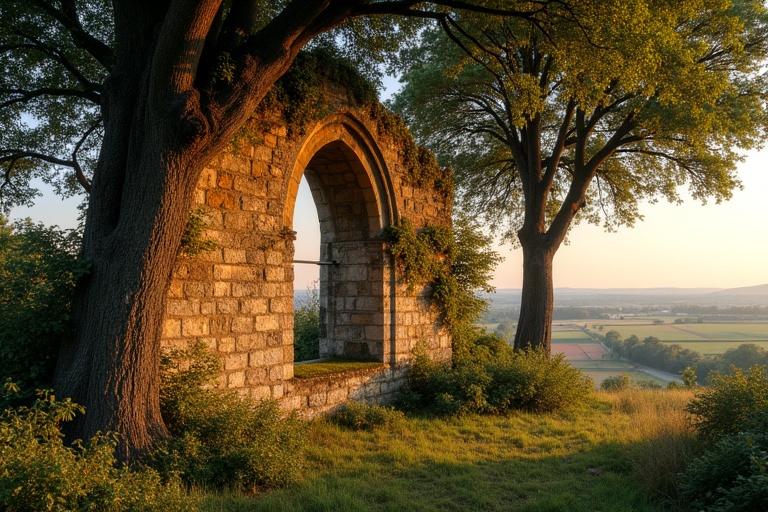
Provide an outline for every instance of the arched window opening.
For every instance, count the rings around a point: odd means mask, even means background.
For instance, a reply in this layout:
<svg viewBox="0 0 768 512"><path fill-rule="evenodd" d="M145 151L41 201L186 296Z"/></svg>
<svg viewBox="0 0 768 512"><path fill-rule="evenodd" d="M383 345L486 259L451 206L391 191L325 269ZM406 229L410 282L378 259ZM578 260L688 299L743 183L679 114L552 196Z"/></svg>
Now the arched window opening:
<svg viewBox="0 0 768 512"><path fill-rule="evenodd" d="M388 333L384 320L383 250L378 235L381 228L381 216L371 178L357 154L344 141L333 141L318 149L307 163L303 172L302 183L306 181L311 197L301 190L297 195L292 225L297 234L294 259L295 293L294 363L306 360L303 335L299 331L309 324L306 305L301 302L306 298L317 310L319 347L317 354L320 359L339 357L367 361L385 361L384 338ZM302 234L309 222L311 207L300 209L302 203L313 204L319 224L319 240L307 253L301 247ZM317 286L308 293L300 290L296 283L306 282L298 278L314 266L318 273Z"/></svg>
<svg viewBox="0 0 768 512"><path fill-rule="evenodd" d="M306 177L302 177L297 196L294 214L294 231L296 231L295 252L294 283L294 362L302 362L320 358L320 337L319 266L308 262L320 261L320 226L317 210Z"/></svg>

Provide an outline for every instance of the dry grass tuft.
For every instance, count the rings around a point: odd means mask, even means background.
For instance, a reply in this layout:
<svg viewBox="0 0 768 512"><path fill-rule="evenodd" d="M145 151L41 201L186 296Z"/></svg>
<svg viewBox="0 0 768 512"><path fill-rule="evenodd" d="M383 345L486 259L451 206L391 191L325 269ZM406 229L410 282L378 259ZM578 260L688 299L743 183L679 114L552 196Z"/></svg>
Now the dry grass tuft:
<svg viewBox="0 0 768 512"><path fill-rule="evenodd" d="M629 416L629 421L626 427L626 438L629 445L629 459L636 474L638 481L646 491L672 504L676 502L678 495L679 475L698 453L698 444L689 414L685 411L685 407L695 394L690 390L640 390L635 388L620 392L602 395L606 400L611 402L615 411Z"/></svg>

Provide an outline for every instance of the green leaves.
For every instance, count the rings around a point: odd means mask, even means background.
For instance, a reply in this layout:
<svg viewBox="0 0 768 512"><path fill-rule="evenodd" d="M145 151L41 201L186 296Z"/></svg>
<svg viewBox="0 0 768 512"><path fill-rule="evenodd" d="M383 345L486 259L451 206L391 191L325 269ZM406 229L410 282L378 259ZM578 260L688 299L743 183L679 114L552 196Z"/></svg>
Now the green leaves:
<svg viewBox="0 0 768 512"><path fill-rule="evenodd" d="M78 2L80 18L67 18L73 30L78 26L83 35L80 41L55 17L56 8L46 2L18 2L2 0L0 6L3 15L0 24L0 66L4 71L0 77L0 123L4 127L0 134L0 210L6 211L16 205L31 203L36 191L30 180L38 178L54 186L57 192L67 196L82 190L76 174L81 173L80 181L90 179L100 148L101 102L102 85L107 76L112 28L109 9L105 9L102 2Z"/></svg>
<svg viewBox="0 0 768 512"><path fill-rule="evenodd" d="M70 336L70 320L69 309L77 279L88 271L88 264L75 258L79 245L79 233L72 231L62 231L29 223L19 223L11 232L0 217L0 382L11 378L25 391L49 385L59 348L59 344Z"/></svg>
<svg viewBox="0 0 768 512"><path fill-rule="evenodd" d="M392 104L412 128L418 141L436 152L441 165L453 165L464 208L481 215L500 232L514 238L526 215L546 233L559 211L584 210L574 221L603 222L607 228L632 224L640 218L639 201L663 197L673 202L680 199L679 186L687 184L696 199L726 200L738 183L734 173L741 149L753 147L766 137L766 82L759 70L768 53L768 12L761 1L696 0L692 2L655 2L635 0L600 2L575 1L566 7L552 5L533 22L518 19L504 20L471 15L457 18L465 33L454 34L469 52L469 56L439 30L424 30L420 45L406 52L405 87ZM529 201L529 212L522 210L523 196Z"/></svg>
<svg viewBox="0 0 768 512"><path fill-rule="evenodd" d="M395 260L399 275L409 287L428 286L431 290L431 299L441 313L441 317L454 337L454 345L460 344L460 338L473 328L473 321L486 309L486 302L475 295L477 291L493 292L493 288L489 283L494 269L502 259L490 247L492 239L481 231L477 223L465 217L457 217L453 229L439 226L425 226L417 232L411 222L404 218L398 225L386 227L381 236Z"/></svg>

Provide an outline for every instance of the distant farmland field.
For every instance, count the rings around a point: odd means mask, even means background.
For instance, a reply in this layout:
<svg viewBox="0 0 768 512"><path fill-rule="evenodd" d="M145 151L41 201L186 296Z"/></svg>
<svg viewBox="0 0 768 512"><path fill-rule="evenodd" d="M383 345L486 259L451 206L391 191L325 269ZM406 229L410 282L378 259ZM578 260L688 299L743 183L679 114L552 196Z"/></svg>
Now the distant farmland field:
<svg viewBox="0 0 768 512"><path fill-rule="evenodd" d="M608 358L608 352L602 344L595 342L585 335L586 339L581 342L562 342L555 342L553 336L552 354L563 353L566 359L572 366L579 368L591 378L598 389L606 378L620 375L624 373L628 374L632 382L649 381L661 386L667 385L665 381L638 369L632 362L612 360Z"/></svg>
<svg viewBox="0 0 768 512"><path fill-rule="evenodd" d="M598 343L591 338L588 334L581 330L553 330L552 339L552 344L569 343Z"/></svg>
<svg viewBox="0 0 768 512"><path fill-rule="evenodd" d="M603 321L598 324L595 320L587 322L590 329L594 331L596 325L603 327L599 334L604 334L610 330L616 330L625 339L633 334L642 339L652 336L657 338L664 342L677 344L683 347L707 355L721 354L731 348L735 348L742 344L751 343L768 350L768 323L709 323L671 324L634 323L629 320Z"/></svg>
<svg viewBox="0 0 768 512"><path fill-rule="evenodd" d="M604 336L609 330L616 330L624 340L634 334L641 340L653 336L664 342L678 345L705 355L723 354L729 349L748 343L754 344L768 350L768 322L738 323L734 322L720 323L695 323L673 324L674 318L666 318L663 324L653 324L654 318L629 318L624 320L591 319L576 321L561 321L553 323L553 352L558 352L557 345L568 344L582 344L597 343L582 329L586 325L591 332ZM492 332L498 324L485 324L485 328Z"/></svg>

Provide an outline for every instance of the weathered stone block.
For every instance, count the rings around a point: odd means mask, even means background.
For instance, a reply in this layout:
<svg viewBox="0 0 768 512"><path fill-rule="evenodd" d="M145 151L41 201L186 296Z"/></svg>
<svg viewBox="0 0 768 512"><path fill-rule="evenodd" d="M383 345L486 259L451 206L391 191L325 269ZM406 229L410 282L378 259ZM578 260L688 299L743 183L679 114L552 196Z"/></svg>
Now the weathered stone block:
<svg viewBox="0 0 768 512"><path fill-rule="evenodd" d="M216 337L215 349L221 354L231 353L235 351L235 338L229 337Z"/></svg>
<svg viewBox="0 0 768 512"><path fill-rule="evenodd" d="M232 353L224 356L222 361L224 370L245 370L248 366L248 353Z"/></svg>
<svg viewBox="0 0 768 512"><path fill-rule="evenodd" d="M227 388L241 388L245 386L245 371L235 371L237 372L232 372L227 375Z"/></svg>
<svg viewBox="0 0 768 512"><path fill-rule="evenodd" d="M164 323L163 330L163 338L177 338L181 337L182 330L181 329L181 320L177 319L166 319Z"/></svg>
<svg viewBox="0 0 768 512"><path fill-rule="evenodd" d="M209 334L209 328L208 319L204 317L186 317L181 320L182 335L186 337L195 337Z"/></svg>
<svg viewBox="0 0 768 512"><path fill-rule="evenodd" d="M174 300L166 300L166 315L171 316L194 316L200 314L200 301L191 299L185 300L174 299Z"/></svg>

